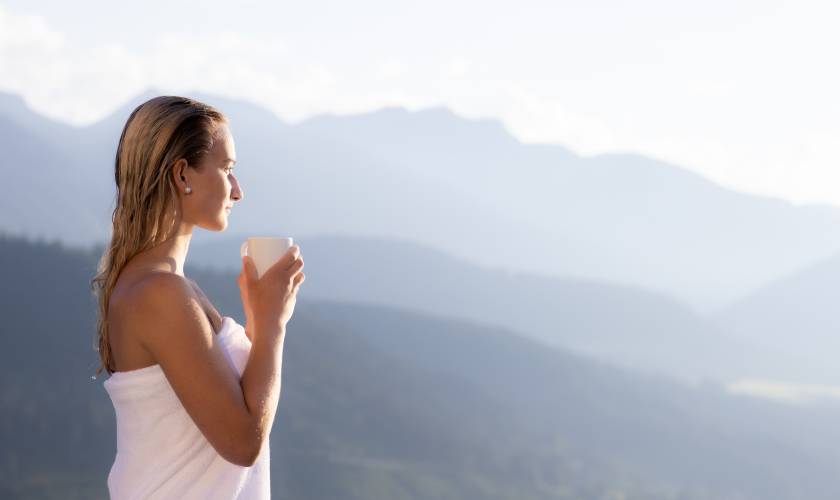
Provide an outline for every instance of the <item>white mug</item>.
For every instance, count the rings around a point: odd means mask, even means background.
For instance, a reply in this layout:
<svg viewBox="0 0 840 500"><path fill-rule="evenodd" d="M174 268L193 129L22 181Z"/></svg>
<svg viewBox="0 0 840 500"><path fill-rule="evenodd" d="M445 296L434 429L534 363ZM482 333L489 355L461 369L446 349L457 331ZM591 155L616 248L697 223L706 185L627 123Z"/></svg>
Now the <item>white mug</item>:
<svg viewBox="0 0 840 500"><path fill-rule="evenodd" d="M248 254L253 259L258 273L258 277L262 277L266 270L269 268L283 256L293 244L293 238L289 237L250 237L240 246L240 252L241 258Z"/></svg>

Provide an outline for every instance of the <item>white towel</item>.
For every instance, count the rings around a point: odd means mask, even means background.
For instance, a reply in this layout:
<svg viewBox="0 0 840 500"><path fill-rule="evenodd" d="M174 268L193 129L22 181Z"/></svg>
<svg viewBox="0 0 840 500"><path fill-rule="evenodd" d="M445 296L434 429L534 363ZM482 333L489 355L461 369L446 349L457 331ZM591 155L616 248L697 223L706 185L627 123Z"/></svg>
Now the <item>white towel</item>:
<svg viewBox="0 0 840 500"><path fill-rule="evenodd" d="M270 500L269 442L264 443L259 457L252 467L243 467L230 463L220 456L200 431L182 405L158 364L144 368L112 374L103 384L115 408L117 427L117 452L107 480L111 500L156 499L217 499ZM241 377L248 359L251 343L242 326L229 316L225 316L218 337L231 364Z"/></svg>

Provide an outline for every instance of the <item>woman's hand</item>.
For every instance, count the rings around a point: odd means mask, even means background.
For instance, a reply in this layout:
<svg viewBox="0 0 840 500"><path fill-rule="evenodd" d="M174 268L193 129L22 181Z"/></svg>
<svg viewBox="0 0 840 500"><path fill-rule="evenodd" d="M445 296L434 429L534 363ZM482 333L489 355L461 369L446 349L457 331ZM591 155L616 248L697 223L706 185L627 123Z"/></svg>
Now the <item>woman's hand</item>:
<svg viewBox="0 0 840 500"><path fill-rule="evenodd" d="M284 332L286 324L293 314L298 290L305 277L302 271L304 264L298 245L294 245L260 277L250 256L243 256L243 268L237 280L246 318L246 332L253 341L255 327L266 327L270 331L277 327Z"/></svg>

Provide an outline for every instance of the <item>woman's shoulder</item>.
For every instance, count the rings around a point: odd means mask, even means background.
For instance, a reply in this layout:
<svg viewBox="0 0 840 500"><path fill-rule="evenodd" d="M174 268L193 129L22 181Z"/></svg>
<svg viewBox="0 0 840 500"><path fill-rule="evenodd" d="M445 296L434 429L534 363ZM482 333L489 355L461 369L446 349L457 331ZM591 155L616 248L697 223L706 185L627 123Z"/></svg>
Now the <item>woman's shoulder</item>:
<svg viewBox="0 0 840 500"><path fill-rule="evenodd" d="M160 293L194 293L193 286L188 279L175 273L157 270L151 270L140 272L134 272L127 276L121 276L112 294L111 305L129 311L135 309L136 303L153 297Z"/></svg>
<svg viewBox="0 0 840 500"><path fill-rule="evenodd" d="M175 273L155 271L157 272L149 272L138 278L126 288L122 299L124 308L134 312L148 312L148 308L165 306L169 304L173 305L198 298L198 295L188 279Z"/></svg>
<svg viewBox="0 0 840 500"><path fill-rule="evenodd" d="M155 299L188 301L192 290L188 283L181 277L173 273L153 272L121 277L111 296L108 315L109 333L116 369L124 371L147 366L157 362L147 347L149 332L165 319L166 309L154 304ZM150 314L149 310L156 310L155 314Z"/></svg>
<svg viewBox="0 0 840 500"><path fill-rule="evenodd" d="M158 271L152 271L128 277L114 289L109 304L109 324L121 331L129 332L136 337L165 318L168 311L179 304L185 305L193 301L200 301L200 299L187 279L175 273Z"/></svg>

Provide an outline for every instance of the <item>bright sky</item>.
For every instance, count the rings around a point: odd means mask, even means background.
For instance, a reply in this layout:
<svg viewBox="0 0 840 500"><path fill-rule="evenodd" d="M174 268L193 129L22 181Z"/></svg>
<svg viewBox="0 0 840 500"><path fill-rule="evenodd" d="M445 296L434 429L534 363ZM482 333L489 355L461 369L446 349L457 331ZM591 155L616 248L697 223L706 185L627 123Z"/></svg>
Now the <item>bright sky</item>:
<svg viewBox="0 0 840 500"><path fill-rule="evenodd" d="M85 124L97 120L130 97L153 86L169 93L197 90L259 102L291 123L322 112L344 114L400 105L412 110L443 104L461 116L498 118L522 142L557 142L583 155L629 150L676 163L729 187L785 198L796 203L827 202L840 206L840 70L835 53L840 44L840 2L711 0L700 2L664 0L512 1L507 2L438 0L403 2L380 0L269 2L189 2L174 0L137 2L0 0L0 90L18 93L38 112L70 123Z"/></svg>

